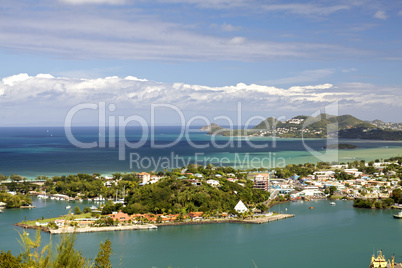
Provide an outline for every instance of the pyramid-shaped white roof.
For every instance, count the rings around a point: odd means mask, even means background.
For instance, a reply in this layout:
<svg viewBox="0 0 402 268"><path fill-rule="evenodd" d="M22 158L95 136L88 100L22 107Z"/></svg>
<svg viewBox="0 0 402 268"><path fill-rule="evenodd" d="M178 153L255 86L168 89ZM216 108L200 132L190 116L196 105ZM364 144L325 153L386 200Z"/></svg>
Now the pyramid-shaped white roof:
<svg viewBox="0 0 402 268"><path fill-rule="evenodd" d="M240 200L237 204L234 209L238 212L242 213L248 211L248 209L242 201Z"/></svg>

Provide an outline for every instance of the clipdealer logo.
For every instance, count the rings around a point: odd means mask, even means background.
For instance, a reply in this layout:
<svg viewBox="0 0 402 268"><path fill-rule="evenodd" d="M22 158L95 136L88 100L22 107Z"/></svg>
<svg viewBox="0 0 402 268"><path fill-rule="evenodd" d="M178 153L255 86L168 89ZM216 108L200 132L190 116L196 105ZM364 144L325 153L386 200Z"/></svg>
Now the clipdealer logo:
<svg viewBox="0 0 402 268"><path fill-rule="evenodd" d="M64 126L66 136L70 143L79 148L87 149L96 148L118 148L118 160L125 161L129 155L130 168L136 167L146 169L153 167L160 169L178 167L180 161L183 167L192 161L193 162L214 163L218 165L245 166L256 168L283 165L284 160L267 150L277 147L276 125L272 125L277 120L286 121L286 116L281 116L270 122L266 120L267 116L256 115L243 120L241 102L237 103L237 115L235 119L225 115L215 116L211 122L206 116L198 115L187 118L179 107L169 104L150 104L150 121L137 114L128 116L115 114L116 105L112 103L107 105L104 101L98 103L82 103L71 108L66 115ZM212 147L217 149L226 148L240 148L245 145L253 149L266 149L265 155L250 158L249 154L233 153L230 158L224 156L219 159L206 155L200 160L201 155L196 154L192 157L181 157L172 153L174 157L157 158L153 159L141 155L137 152L129 152L128 149L139 149L147 143L152 149L160 149L173 148L181 141L186 141L190 147L200 150ZM196 142L191 139L191 133L196 132L190 127L201 124L208 126L216 120L227 126L229 130L234 130L236 126L242 125L243 130L251 128L254 122L265 122L265 128L273 130L270 139L258 139L258 143L252 139L240 139L232 133L224 139L218 138L221 134L219 130L211 135L208 141ZM338 161L338 153L333 150L316 150L308 145L303 135L306 128L318 120L323 113L334 115L338 115L338 103L334 102L316 111L303 123L301 132L302 136L302 143L307 152L321 161ZM155 126L157 121L157 111L165 111L167 109L177 114L180 121L180 130L176 138L164 143L157 143ZM97 116L99 135L96 140L89 142L81 142L73 135L73 119L81 116L89 111L95 111ZM140 139L130 140L126 135L127 128L134 124L139 127ZM337 133L338 127L336 123L327 126L327 133ZM336 134L326 139L326 144L339 143ZM273 157L279 161L267 161ZM263 161L257 159L262 157Z"/></svg>

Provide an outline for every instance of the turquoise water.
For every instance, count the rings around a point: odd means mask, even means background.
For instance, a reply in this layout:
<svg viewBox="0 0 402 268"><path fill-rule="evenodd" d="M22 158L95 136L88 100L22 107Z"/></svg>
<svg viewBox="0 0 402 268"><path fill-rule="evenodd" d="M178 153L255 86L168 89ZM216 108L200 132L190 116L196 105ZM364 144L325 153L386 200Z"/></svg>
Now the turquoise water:
<svg viewBox="0 0 402 268"><path fill-rule="evenodd" d="M160 227L156 230L151 230L78 234L76 244L86 257L95 258L99 243L107 238L111 240L115 254L112 258L113 264L117 267L121 260L122 267L199 267L254 267L253 261L259 267L363 267L368 267L371 255L381 248L388 259L395 253L397 261L402 262L402 248L399 241L402 236L402 220L393 219L394 210L370 210L353 208L350 201L335 201L337 206L331 206L328 201L312 201L310 202L293 202L275 206L270 210L295 214L294 218L259 225L249 224L216 224ZM1 235L0 250L11 249L15 254L21 249L16 239L21 228L13 226L13 223L23 220L26 214L28 220L42 217L56 216L65 212L66 202L50 200L35 200L36 209L28 210L7 210L0 215L0 229ZM44 241L48 241L50 234L42 233ZM52 236L52 241L57 242L58 236ZM76 203L82 208L88 204ZM30 230L32 237L36 231ZM73 207L77 204L69 203ZM312 205L314 209L308 209Z"/></svg>
<svg viewBox="0 0 402 268"><path fill-rule="evenodd" d="M115 133L119 136L111 139L115 141L116 147L109 143L109 136L105 136L106 143L104 148L99 146L94 148L80 148L73 145L67 138L63 127L46 128L42 127L32 127L30 128L0 128L0 173L8 176L14 173L31 178L41 175L54 176L81 173L91 173L111 174L117 172L148 171L170 169L184 166L190 163L224 165L239 168L266 167L283 166L287 164L293 164L322 161L334 161L345 162L357 160L368 160L383 159L402 154L402 142L365 141L361 140L341 140L342 143L356 144L360 148L356 150L334 150L324 151L323 147L327 141L322 139L308 139L304 142L317 154L319 158L307 150L301 139L288 139L252 138L248 139L242 138L212 137L194 129L188 135L177 139L182 129L178 127L156 127L154 136L146 135L144 144L138 148L132 148L123 145L125 160L119 160L119 141L124 141L122 133ZM95 127L77 127L72 130L75 139L85 143L98 142L103 137L99 135L99 129ZM133 127L128 127L125 132L127 141L133 144L141 140L142 136L140 129ZM147 160L137 164L130 161L130 154L134 154L141 160ZM158 161L168 159L168 166L161 166ZM177 140L174 144L165 148L154 147L172 143ZM172 159L172 155L178 158L178 162ZM151 145L153 140L156 146ZM195 148L200 145L204 148Z"/></svg>

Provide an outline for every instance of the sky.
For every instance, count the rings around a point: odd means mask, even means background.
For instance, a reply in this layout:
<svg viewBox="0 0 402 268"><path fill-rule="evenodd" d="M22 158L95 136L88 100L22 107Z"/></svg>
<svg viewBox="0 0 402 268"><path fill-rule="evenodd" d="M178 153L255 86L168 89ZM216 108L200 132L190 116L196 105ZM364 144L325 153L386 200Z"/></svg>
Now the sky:
<svg viewBox="0 0 402 268"><path fill-rule="evenodd" d="M311 115L337 105L337 114L351 114L363 120L380 119L387 122L401 122L402 102L402 1L352 0L310 1L238 0L37 0L1 0L0 6L0 126L61 126L69 122L74 125L95 125L109 122L112 116L117 123L171 125L218 121L225 117L237 124L244 124L253 121L256 125L260 119L272 116L285 119L298 115Z"/></svg>

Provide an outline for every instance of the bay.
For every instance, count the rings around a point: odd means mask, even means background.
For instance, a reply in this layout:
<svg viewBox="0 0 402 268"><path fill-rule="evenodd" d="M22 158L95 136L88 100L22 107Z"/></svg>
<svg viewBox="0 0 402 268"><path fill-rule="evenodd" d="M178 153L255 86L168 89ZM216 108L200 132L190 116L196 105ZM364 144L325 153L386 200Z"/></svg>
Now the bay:
<svg viewBox="0 0 402 268"><path fill-rule="evenodd" d="M254 263L259 267L368 267L371 255L382 249L388 259L395 253L397 261L402 262L402 249L400 245L400 237L402 237L402 220L393 219L394 210L374 210L353 208L351 201L336 201L336 206L330 206L328 200L305 202L292 202L274 206L271 211L295 214L295 217L280 221L257 225L253 224L213 224L161 227L156 230L87 233L77 234L76 246L86 257L94 258L98 250L99 243L107 238L111 240L114 253L111 259L115 267L149 267L255 267ZM57 216L66 212L65 207L67 203L62 201L34 199L35 210L10 209L0 214L1 250L10 250L18 254L21 248L17 241L18 231L22 233L22 228L13 226L14 223L24 220L25 216L29 220L44 217ZM57 243L59 236L42 233L43 242L46 243L51 238L53 243ZM72 207L78 205L82 209L89 204L69 202ZM36 230L28 230L32 238L35 234Z"/></svg>

